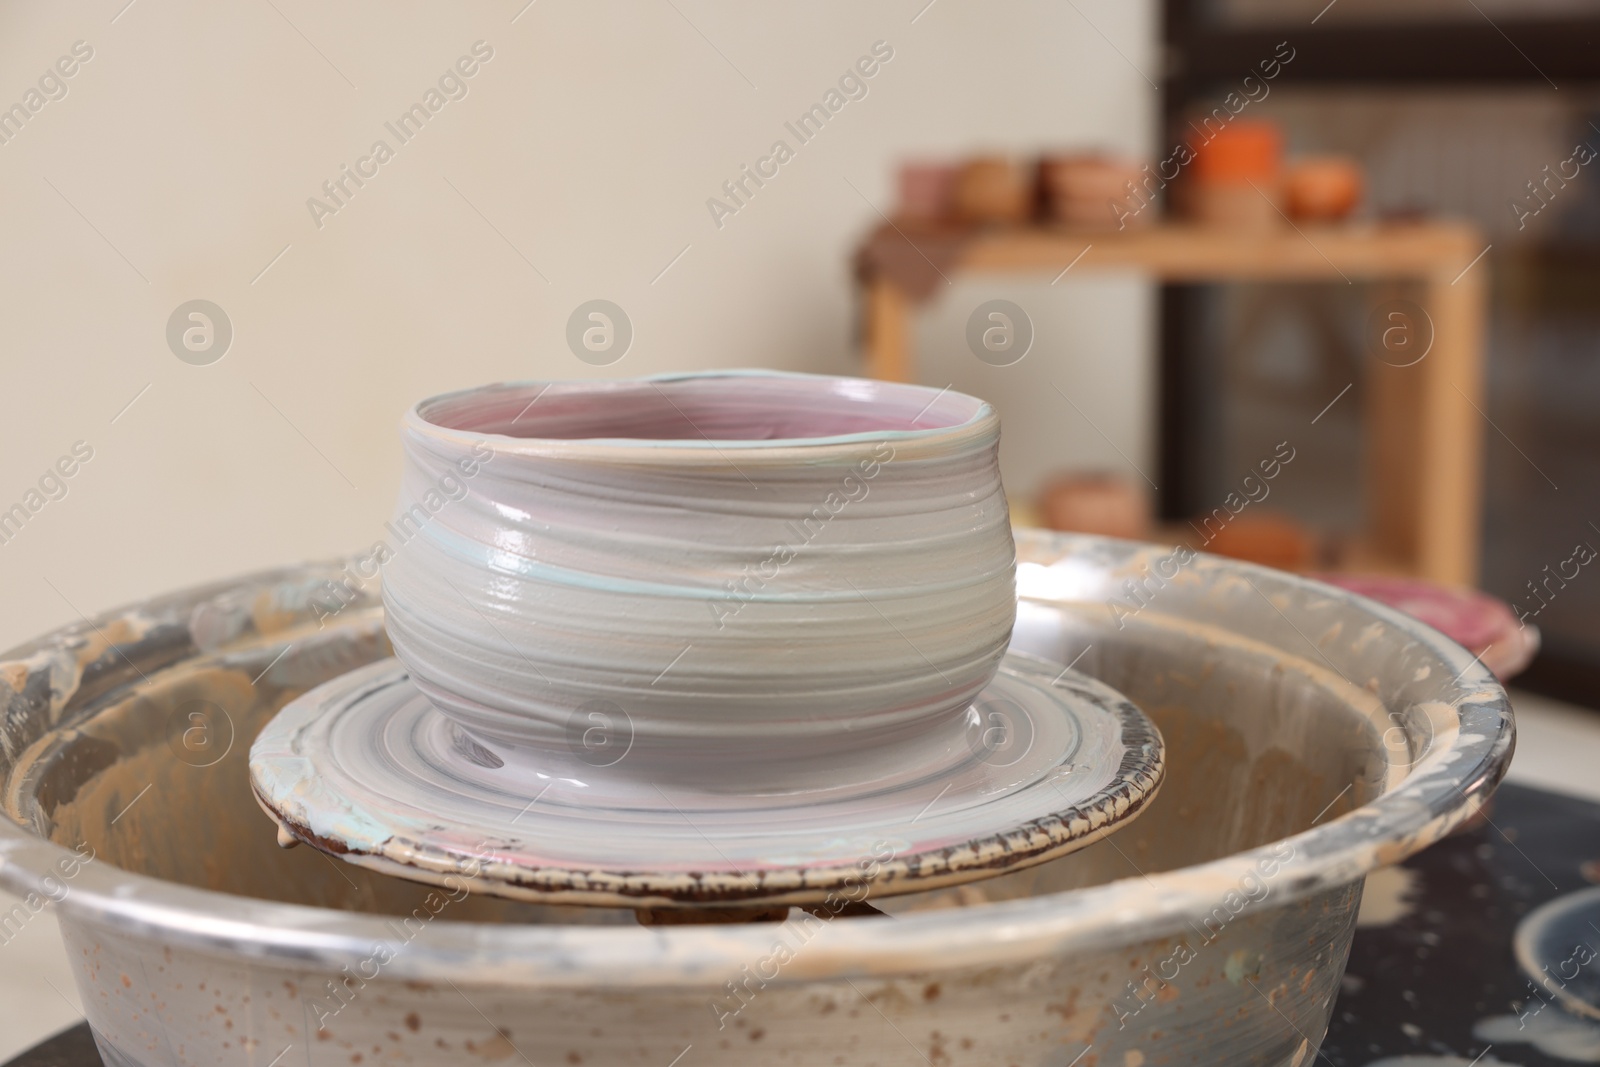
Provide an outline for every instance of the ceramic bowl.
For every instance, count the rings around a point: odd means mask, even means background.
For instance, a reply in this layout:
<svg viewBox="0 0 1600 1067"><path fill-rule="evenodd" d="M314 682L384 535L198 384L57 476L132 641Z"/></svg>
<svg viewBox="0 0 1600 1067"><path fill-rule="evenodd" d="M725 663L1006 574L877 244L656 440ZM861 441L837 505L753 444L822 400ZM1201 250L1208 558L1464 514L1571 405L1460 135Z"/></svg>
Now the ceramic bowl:
<svg viewBox="0 0 1600 1067"><path fill-rule="evenodd" d="M747 784L800 767L824 768L832 755L900 744L960 713L995 673L1013 626L1015 551L997 463L998 419L989 404L948 390L813 375L720 372L634 380L499 384L424 400L403 419L405 471L383 579L387 627L396 652L425 696L468 731L488 740L534 748L592 774L606 745L626 747L629 774L742 775Z"/></svg>

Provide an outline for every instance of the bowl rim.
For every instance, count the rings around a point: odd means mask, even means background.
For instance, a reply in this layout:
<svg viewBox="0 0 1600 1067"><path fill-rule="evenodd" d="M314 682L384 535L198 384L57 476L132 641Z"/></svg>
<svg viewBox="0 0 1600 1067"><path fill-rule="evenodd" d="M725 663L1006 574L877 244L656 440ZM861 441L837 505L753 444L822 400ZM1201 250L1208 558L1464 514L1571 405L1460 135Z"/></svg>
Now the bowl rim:
<svg viewBox="0 0 1600 1067"><path fill-rule="evenodd" d="M1224 895L1271 860L1281 865L1276 908L1319 894L1345 892L1377 867L1392 865L1441 838L1480 809L1504 774L1514 746L1514 722L1504 689L1472 654L1425 625L1364 597L1288 573L1199 554L1190 566L1196 575L1249 580L1264 597L1294 595L1333 601L1401 630L1452 673L1456 729L1443 732L1447 742L1419 760L1401 783L1361 807L1285 838L1197 865L1032 897L896 917L829 922L783 969L779 982L1019 964L1048 955L1146 941L1209 915ZM772 954L778 925L643 927L470 923L440 918L403 943L384 969L385 977L508 987L720 987L729 975ZM96 862L82 866L57 906L61 919L196 952L287 968L335 970L370 958L375 946L397 943L392 917L260 900L176 883ZM0 886L20 896L45 893L44 879L73 852L0 817ZM1096 552L1131 560L1155 547L1086 536L1019 530L1019 543L1059 559ZM94 627L131 617L134 607L61 629L1 657L0 664L95 639ZM220 593L319 572L304 566L258 573L146 601L145 610L167 603L192 603Z"/></svg>
<svg viewBox="0 0 1600 1067"><path fill-rule="evenodd" d="M888 442L897 457L955 452L994 443L999 437L999 416L989 402L949 388L936 389L918 384L833 375L748 368L733 368L610 379L522 380L496 382L438 394L420 400L406 411L401 421L403 438L458 450L487 445L498 455L533 458L557 458L648 465L729 465L729 453L737 454L740 462L761 465L813 464L834 459L853 462L862 458L862 446ZM529 408L550 389L601 396L646 385L659 389L662 383L691 383L726 379L784 380L835 393L847 382L850 389L884 395L895 391L927 399L926 410L946 396L971 404L971 415L951 425L908 430L888 429L806 437L751 439L589 437L585 438L525 437L439 425L424 414L430 407L479 395L514 392L534 393Z"/></svg>

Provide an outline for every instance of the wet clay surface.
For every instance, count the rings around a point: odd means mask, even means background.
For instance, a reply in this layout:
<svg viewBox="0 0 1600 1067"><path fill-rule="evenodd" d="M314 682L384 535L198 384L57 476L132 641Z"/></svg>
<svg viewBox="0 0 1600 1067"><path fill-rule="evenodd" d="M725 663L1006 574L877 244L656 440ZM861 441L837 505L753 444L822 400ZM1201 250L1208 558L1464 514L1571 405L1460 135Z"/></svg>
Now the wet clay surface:
<svg viewBox="0 0 1600 1067"><path fill-rule="evenodd" d="M881 903L887 912L900 913L926 908L958 906L1075 889L1186 866L1278 840L1357 806L1357 788L1345 790L1334 769L1313 767L1283 750L1269 745L1252 761L1244 735L1221 721L1202 718L1182 706L1166 705L1147 708L1169 749L1169 772L1164 787L1142 819L1115 835L1061 860L985 882Z"/></svg>
<svg viewBox="0 0 1600 1067"><path fill-rule="evenodd" d="M49 837L65 847L90 846L99 860L172 881L256 898L389 915L408 915L429 897L429 888L340 862L309 848L279 849L271 822L258 807L248 785L248 743L280 705L303 691L301 686L276 684L271 671L252 686L249 672L215 664L161 676L153 691L109 708L39 756L36 772L54 783L40 794L41 810L51 799ZM1149 708L1172 752L1170 776L1145 816L1117 835L1067 857L983 883L909 896L884 907L895 912L1059 891L1192 864L1266 843L1307 827L1326 808L1325 819L1356 803L1357 789L1341 792L1340 767L1314 768L1271 745L1255 754L1240 730L1170 702ZM473 896L451 906L451 918L467 921L631 923L632 909L520 904ZM352 643L343 654L350 659L383 653L381 642ZM189 718L197 704L207 705L203 721Z"/></svg>
<svg viewBox="0 0 1600 1067"><path fill-rule="evenodd" d="M324 669L340 670L388 651L380 636L370 634L338 648L323 648L315 671L287 656L251 684L279 648L269 646L238 669L219 663L164 673L147 692L106 709L80 728L60 737L54 751L38 753L33 771L52 784L39 795L40 810L49 817L49 839L68 848L91 847L98 861L184 884L261 899L396 916L410 915L438 895L429 888L339 862L308 848L286 850L277 846L273 824L258 808L250 792L247 767L250 741L281 705L304 691ZM467 921L619 923L632 921L626 910L536 906L472 896L450 903L451 918Z"/></svg>
<svg viewBox="0 0 1600 1067"><path fill-rule="evenodd" d="M1213 826L1241 849L1266 844L1353 809L1365 798L1366 789L1338 793L1347 783L1337 766L1317 767L1270 743L1251 759L1251 746L1240 731L1219 720L1196 716L1181 706L1161 705L1149 710L1173 754L1166 801L1173 809L1164 825L1169 831L1158 841L1148 837L1133 842L1131 852L1146 870L1168 870L1207 859L1194 845L1200 826Z"/></svg>

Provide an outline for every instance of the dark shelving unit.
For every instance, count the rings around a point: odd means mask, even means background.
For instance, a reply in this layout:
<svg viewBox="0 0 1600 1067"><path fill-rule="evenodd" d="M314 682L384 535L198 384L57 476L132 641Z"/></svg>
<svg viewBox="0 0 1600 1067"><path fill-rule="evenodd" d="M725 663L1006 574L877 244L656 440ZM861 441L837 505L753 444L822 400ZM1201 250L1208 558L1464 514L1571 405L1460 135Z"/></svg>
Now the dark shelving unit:
<svg viewBox="0 0 1600 1067"><path fill-rule="evenodd" d="M1187 116L1214 103L1286 40L1296 52L1277 85L1335 90L1393 87L1398 93L1447 89L1516 89L1545 86L1590 93L1600 89L1600 18L1465 18L1449 21L1384 21L1358 25L1346 20L1231 24L1204 0L1164 0L1162 109L1164 140L1181 138ZM1203 323L1212 294L1206 287L1168 285L1162 290L1160 322L1160 516L1178 521L1204 508L1203 473L1216 465L1216 387L1211 369L1204 367ZM1548 634L1541 654L1517 685L1600 710L1600 626L1593 635ZM1530 253L1539 258L1582 263L1588 275L1600 261L1600 243L1537 246Z"/></svg>

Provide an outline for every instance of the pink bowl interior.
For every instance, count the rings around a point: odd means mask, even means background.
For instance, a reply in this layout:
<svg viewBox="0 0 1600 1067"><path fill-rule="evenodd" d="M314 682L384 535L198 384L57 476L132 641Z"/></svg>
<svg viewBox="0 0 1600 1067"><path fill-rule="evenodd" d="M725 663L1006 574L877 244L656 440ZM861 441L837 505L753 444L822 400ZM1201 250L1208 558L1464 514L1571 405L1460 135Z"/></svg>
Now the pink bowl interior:
<svg viewBox="0 0 1600 1067"><path fill-rule="evenodd" d="M420 404L417 412L426 422L448 429L515 437L566 440L603 439L754 441L811 440L866 433L903 433L946 429L971 421L983 410L983 402L961 394L908 385L839 377L767 375L716 375L649 380L505 384L438 397Z"/></svg>

